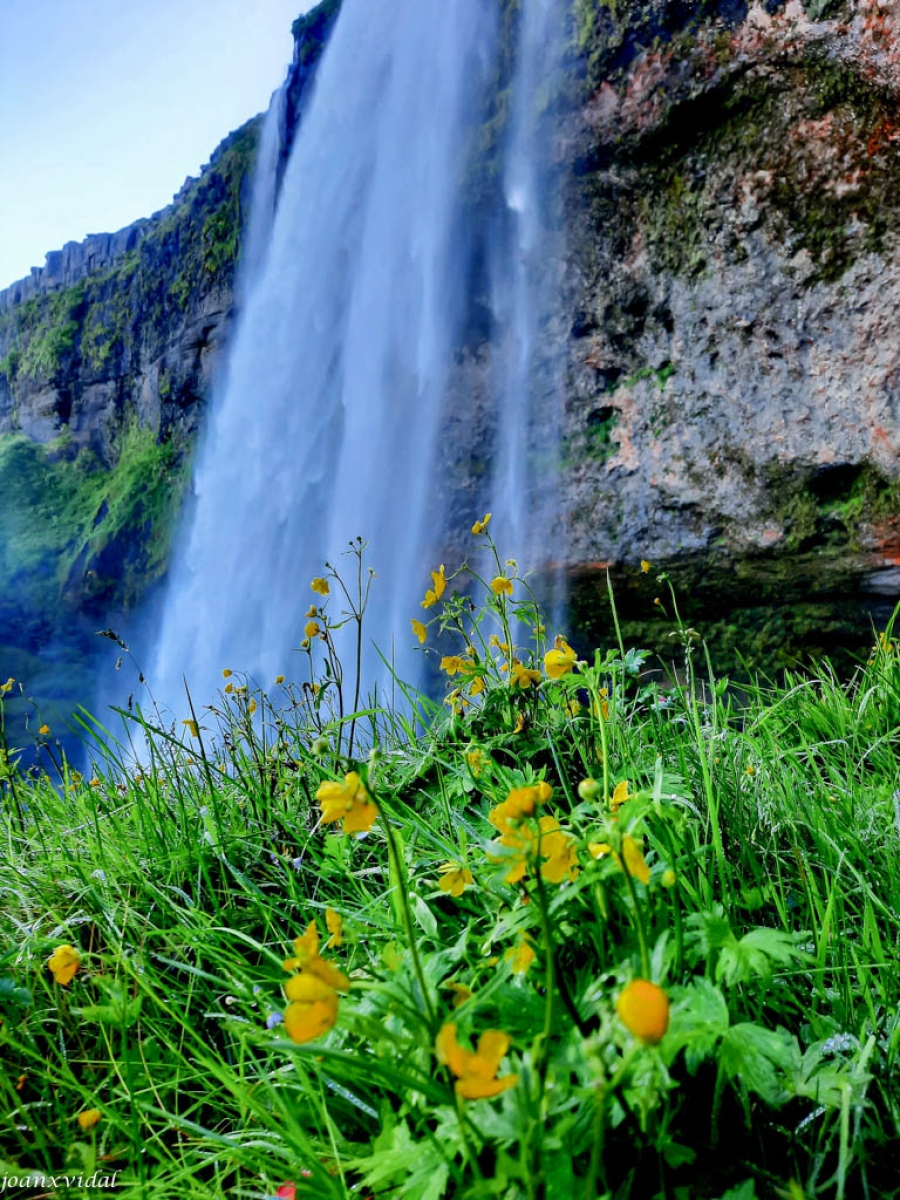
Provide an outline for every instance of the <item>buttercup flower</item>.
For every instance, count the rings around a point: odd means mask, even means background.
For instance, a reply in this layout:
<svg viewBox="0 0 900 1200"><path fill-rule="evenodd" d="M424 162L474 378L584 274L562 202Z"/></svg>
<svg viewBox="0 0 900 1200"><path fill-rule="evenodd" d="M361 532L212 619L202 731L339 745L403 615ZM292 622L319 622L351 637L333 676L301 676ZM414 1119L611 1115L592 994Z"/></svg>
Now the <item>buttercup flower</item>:
<svg viewBox="0 0 900 1200"><path fill-rule="evenodd" d="M577 661L577 654L568 644L564 637L558 636L555 642L555 647L547 652L544 657L544 668L548 678L557 679L572 671Z"/></svg>
<svg viewBox="0 0 900 1200"><path fill-rule="evenodd" d="M452 1003L454 1008L460 1007L472 997L473 993L471 989L466 985L455 981L451 981L443 985L443 990L454 993Z"/></svg>
<svg viewBox="0 0 900 1200"><path fill-rule="evenodd" d="M433 587L427 590L424 599L421 603L421 607L428 609L434 605L442 596L446 588L445 568L442 563L438 572L431 572L431 576L433 583Z"/></svg>
<svg viewBox="0 0 900 1200"><path fill-rule="evenodd" d="M442 876L438 886L441 891L455 897L461 896L466 888L474 883L474 878L470 870L455 862L446 862L439 869Z"/></svg>
<svg viewBox="0 0 900 1200"><path fill-rule="evenodd" d="M622 869L645 885L649 883L651 872L644 858L640 844L631 836L626 835L622 840L622 850L621 855L615 854L616 861Z"/></svg>
<svg viewBox="0 0 900 1200"><path fill-rule="evenodd" d="M327 907L325 915L326 926L330 936L325 948L338 948L342 943L342 918L333 908Z"/></svg>
<svg viewBox="0 0 900 1200"><path fill-rule="evenodd" d="M488 526L491 519L492 514L489 512L485 514L483 519L474 523L471 532L475 535L480 535L486 532Z"/></svg>
<svg viewBox="0 0 900 1200"><path fill-rule="evenodd" d="M313 638L321 633L321 629L316 620L311 620L304 626L304 633L306 638Z"/></svg>
<svg viewBox="0 0 900 1200"><path fill-rule="evenodd" d="M646 1044L654 1045L661 1041L667 1031L669 1020L669 1003L667 995L658 985L644 979L635 979L623 989L616 1001L616 1009L621 1021L632 1034Z"/></svg>
<svg viewBox="0 0 900 1200"><path fill-rule="evenodd" d="M315 1040L333 1027L337 1019L338 997L335 990L313 975L300 974L293 977L285 987L285 994L290 1001L284 1014L284 1025L289 1037L300 1044Z"/></svg>
<svg viewBox="0 0 900 1200"><path fill-rule="evenodd" d="M369 832L378 814L378 810L356 771L346 774L343 783L335 781L325 781L319 786L316 795L322 810L321 820L324 824L342 820L344 833Z"/></svg>
<svg viewBox="0 0 900 1200"><path fill-rule="evenodd" d="M545 803L552 796L552 787L545 781L541 781L535 785L511 789L502 803L491 810L488 818L491 824L502 833L510 832L522 819L533 815L538 804Z"/></svg>
<svg viewBox="0 0 900 1200"><path fill-rule="evenodd" d="M313 1040L329 1030L335 1024L338 1008L338 991L349 991L350 981L343 973L319 955L319 935L315 922L311 922L305 933L293 941L295 955L284 962L285 970L299 969L299 974L293 976L284 987L286 997L291 1001L284 1014L284 1024L289 1037L296 1042L302 1043Z"/></svg>
<svg viewBox="0 0 900 1200"><path fill-rule="evenodd" d="M511 807L508 801L493 810L489 816L491 823L501 831L501 837L491 844L502 852L491 856L493 861L510 864L503 881L512 884L519 882L540 862L540 872L543 879L551 883L561 883L566 877L573 879L579 874L574 840L561 832L558 820L551 816L540 817L536 829L521 817L528 815Z"/></svg>
<svg viewBox="0 0 900 1200"><path fill-rule="evenodd" d="M479 747L466 753L465 758L470 771L475 778L479 777L484 765L484 756L483 752Z"/></svg>
<svg viewBox="0 0 900 1200"><path fill-rule="evenodd" d="M524 690L540 683L541 676L539 671L524 667L518 659L514 659L510 675L510 687L517 687Z"/></svg>
<svg viewBox="0 0 900 1200"><path fill-rule="evenodd" d="M50 735L50 727L45 723L40 726L39 731L39 735L45 737Z"/></svg>
<svg viewBox="0 0 900 1200"><path fill-rule="evenodd" d="M497 576L491 582L491 588L495 595L513 595L514 587L513 581L504 576Z"/></svg>
<svg viewBox="0 0 900 1200"><path fill-rule="evenodd" d="M77 1114L77 1122L83 1130L87 1130L99 1123L102 1118L101 1110L95 1109L88 1109Z"/></svg>
<svg viewBox="0 0 900 1200"><path fill-rule="evenodd" d="M68 986L81 964L81 957L77 950L70 944L63 944L56 949L49 959L47 964L54 976L56 982L63 986Z"/></svg>
<svg viewBox="0 0 900 1200"><path fill-rule="evenodd" d="M612 812L617 812L622 805L633 797L629 790L630 785L628 780L622 780L615 787L610 802L610 808Z"/></svg>
<svg viewBox="0 0 900 1200"><path fill-rule="evenodd" d="M594 859L599 859L611 853L612 848L608 843L593 842L588 844L588 849Z"/></svg>
<svg viewBox="0 0 900 1200"><path fill-rule="evenodd" d="M646 574L650 571L651 567L651 563L646 560L641 560L640 566L642 573Z"/></svg>
<svg viewBox="0 0 900 1200"><path fill-rule="evenodd" d="M528 941L523 938L517 945L506 950L504 957L505 961L509 962L513 973L519 975L527 973L536 956L534 951Z"/></svg>
<svg viewBox="0 0 900 1200"><path fill-rule="evenodd" d="M420 644L424 644L427 637L427 630L425 625L421 622L415 619L411 619L411 624L413 632Z"/></svg>
<svg viewBox="0 0 900 1200"><path fill-rule="evenodd" d="M497 1070L511 1043L510 1035L496 1030L489 1030L481 1035L476 1052L465 1050L457 1042L457 1025L452 1023L443 1025L437 1037L435 1048L438 1061L447 1065L456 1077L455 1089L458 1095L466 1099L476 1099L492 1097L513 1086L518 1082L518 1075L514 1074L496 1079Z"/></svg>
<svg viewBox="0 0 900 1200"><path fill-rule="evenodd" d="M323 596L328 596L330 593L330 587L326 579L320 577L316 577L311 581L310 588L316 593Z"/></svg>

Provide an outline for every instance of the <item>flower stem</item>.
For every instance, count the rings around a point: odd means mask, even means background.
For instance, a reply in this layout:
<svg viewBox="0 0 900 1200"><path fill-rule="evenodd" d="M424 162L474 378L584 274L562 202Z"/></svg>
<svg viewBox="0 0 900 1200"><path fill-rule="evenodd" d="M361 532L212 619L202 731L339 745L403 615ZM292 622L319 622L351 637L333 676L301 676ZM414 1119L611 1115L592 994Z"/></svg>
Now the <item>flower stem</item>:
<svg viewBox="0 0 900 1200"><path fill-rule="evenodd" d="M397 847L395 834L390 825L389 819L385 816L384 824L390 857L399 894L401 914L413 964L414 972L421 991L427 1020L433 1031L435 1027L435 1014L420 957L417 948L409 899L407 874Z"/></svg>

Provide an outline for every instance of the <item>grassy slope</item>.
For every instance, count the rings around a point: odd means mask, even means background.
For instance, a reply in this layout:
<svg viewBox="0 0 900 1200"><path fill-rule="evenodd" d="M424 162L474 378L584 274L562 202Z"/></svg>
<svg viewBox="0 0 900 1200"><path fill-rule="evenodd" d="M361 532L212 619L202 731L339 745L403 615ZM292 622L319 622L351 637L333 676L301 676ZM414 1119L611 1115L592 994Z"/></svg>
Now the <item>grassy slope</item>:
<svg viewBox="0 0 900 1200"><path fill-rule="evenodd" d="M661 691L640 681L641 656L614 649L558 679L512 688L506 652L514 602L485 585L486 604L473 615L450 583L440 602L418 616L459 632L456 704L413 734L396 712L356 723L338 721L338 689L320 669L332 643L313 632L307 683L273 685L271 699L235 674L217 703L153 734L140 772L116 751L92 779L24 780L8 769L3 787L0 994L0 1158L12 1170L121 1171L118 1195L159 1197L264 1196L293 1179L299 1196L508 1197L768 1197L896 1195L899 1095L891 1071L898 1043L900 864L896 806L900 652L886 639L850 685L822 675L748 693L737 711L723 683ZM342 943L320 953L351 977L332 1032L298 1045L279 1023L290 943L314 920L325 942L327 908L342 916ZM569 843L541 843L545 870L508 884L509 852L497 846L496 809L512 789L541 778L553 788L539 815L557 817ZM433 1050L440 1026L454 1022L464 1047L490 1028L512 1037L498 1075L519 1079L494 1099L459 1100ZM353 768L363 773L380 814L361 840L318 822L317 788ZM669 1030L658 1045L640 1043L619 1020L614 1003L631 977L656 979L671 1001ZM78 947L82 966L68 985L54 984L46 959L63 942ZM472 872L459 897L438 885L447 861ZM334 592L315 619L326 637L342 603ZM614 811L613 789L627 779L632 797ZM76 1114L96 1108L101 1122L82 1131ZM477 677L487 686L469 705L461 701ZM488 549L487 578L507 571ZM380 751L359 759L360 733ZM693 647L688 669L699 669L703 650Z"/></svg>

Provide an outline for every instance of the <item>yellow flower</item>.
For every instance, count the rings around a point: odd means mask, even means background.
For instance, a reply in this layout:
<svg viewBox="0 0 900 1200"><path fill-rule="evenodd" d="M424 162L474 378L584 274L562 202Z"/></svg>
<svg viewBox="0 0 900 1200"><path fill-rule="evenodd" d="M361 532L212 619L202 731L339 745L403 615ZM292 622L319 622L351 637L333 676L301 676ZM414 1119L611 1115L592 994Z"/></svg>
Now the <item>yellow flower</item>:
<svg viewBox="0 0 900 1200"><path fill-rule="evenodd" d="M224 691L226 694L230 694L234 692L234 685L230 682L225 686Z"/></svg>
<svg viewBox="0 0 900 1200"><path fill-rule="evenodd" d="M574 880L579 873L575 840L562 833L555 819L547 817L539 822L542 834L540 845L541 856L545 859L541 866L541 877L549 883L560 883L567 878Z"/></svg>
<svg viewBox="0 0 900 1200"><path fill-rule="evenodd" d="M315 1040L333 1027L336 1021L338 1009L338 997L335 990L313 975L301 974L292 978L285 987L285 993L290 1001L284 1013L284 1024L287 1034L294 1042L301 1044Z"/></svg>
<svg viewBox="0 0 900 1200"><path fill-rule="evenodd" d="M514 659L512 669L510 675L510 686L519 688L525 690L540 683L541 676L539 671L525 668L518 659Z"/></svg>
<svg viewBox="0 0 900 1200"><path fill-rule="evenodd" d="M501 642L497 634L492 634L489 639L489 644L499 649L503 654L509 654L510 650L509 644L505 642Z"/></svg>
<svg viewBox="0 0 900 1200"><path fill-rule="evenodd" d="M225 678L230 678L233 673L231 669L226 668L222 670L222 676Z"/></svg>
<svg viewBox="0 0 900 1200"><path fill-rule="evenodd" d="M470 685L469 690L469 696L476 696L483 693L485 689L484 678L479 676L474 679Z"/></svg>
<svg viewBox="0 0 900 1200"><path fill-rule="evenodd" d="M667 995L658 985L644 979L635 979L623 989L616 1001L616 1010L622 1022L633 1035L646 1044L654 1045L661 1041L667 1031L669 1020L669 1003Z"/></svg>
<svg viewBox="0 0 900 1200"><path fill-rule="evenodd" d="M467 1099L489 1098L499 1094L518 1082L518 1075L514 1074L496 1079L497 1070L511 1043L510 1036L500 1031L489 1030L481 1035L476 1052L463 1049L457 1042L457 1025L452 1023L442 1026L436 1040L435 1050L439 1062L447 1065L456 1077L455 1090L460 1097Z"/></svg>
<svg viewBox="0 0 900 1200"><path fill-rule="evenodd" d="M588 850L595 859L599 859L609 854L612 848L609 844L605 843L591 842L588 846Z"/></svg>
<svg viewBox="0 0 900 1200"><path fill-rule="evenodd" d="M440 664L441 670L445 671L451 677L464 670L465 659L457 655L450 656L443 656Z"/></svg>
<svg viewBox="0 0 900 1200"><path fill-rule="evenodd" d="M452 981L443 985L443 990L453 992L454 994L452 1003L454 1008L459 1008L473 996L473 993L469 987L459 982Z"/></svg>
<svg viewBox="0 0 900 1200"><path fill-rule="evenodd" d="M325 915L326 926L330 935L328 942L326 944L326 949L339 947L342 943L342 918L333 908L327 907Z"/></svg>
<svg viewBox="0 0 900 1200"><path fill-rule="evenodd" d="M46 737L50 734L50 727L45 723L40 726L39 731L39 735Z"/></svg>
<svg viewBox="0 0 900 1200"><path fill-rule="evenodd" d="M573 670L577 660L577 654L568 644L564 637L558 636L555 643L555 648L547 652L544 657L544 669L549 678L558 679Z"/></svg>
<svg viewBox="0 0 900 1200"><path fill-rule="evenodd" d="M491 857L493 861L510 864L504 882L515 884L524 878L541 859L540 872L543 879L552 883L560 883L567 876L573 880L578 873L574 840L562 833L556 818L549 816L539 818L536 830L526 823L512 824L508 815L495 808L488 818L501 832L501 837L491 844L500 850L500 854Z"/></svg>
<svg viewBox="0 0 900 1200"><path fill-rule="evenodd" d="M489 512L485 514L483 519L474 523L471 532L475 535L480 535L486 532L488 526L491 519L492 514Z"/></svg>
<svg viewBox="0 0 900 1200"><path fill-rule="evenodd" d="M9 677L6 682L0 685L0 693L6 694L11 691L15 683L15 679L13 677Z"/></svg>
<svg viewBox="0 0 900 1200"><path fill-rule="evenodd" d="M491 824L502 833L509 832L522 819L533 815L538 804L545 803L552 796L552 787L543 780L539 784L511 789L502 803L491 810L488 818Z"/></svg>
<svg viewBox="0 0 900 1200"><path fill-rule="evenodd" d="M513 732L517 733L521 732L525 724L524 714L520 713L517 714Z"/></svg>
<svg viewBox="0 0 900 1200"><path fill-rule="evenodd" d="M248 712L250 715L254 714L257 709L257 703L255 699L251 698L248 704Z"/></svg>
<svg viewBox="0 0 900 1200"><path fill-rule="evenodd" d="M337 1017L338 1003L337 991L349 991L350 981L344 974L319 956L319 937L315 922L311 922L303 935L294 940L295 956L285 961L285 970L299 969L299 974L293 976L284 987L285 995L290 1002L284 1014L284 1024L289 1037L297 1043L312 1041L333 1027Z"/></svg>
<svg viewBox="0 0 900 1200"><path fill-rule="evenodd" d="M346 975L319 955L319 934L314 920L308 926L304 934L294 940L293 945L295 955L284 961L283 966L286 971L299 970L301 973L314 976L336 991L349 991L350 982ZM286 991L294 982L295 977L285 985ZM295 998L288 993L289 1000Z"/></svg>
<svg viewBox="0 0 900 1200"><path fill-rule="evenodd" d="M321 629L318 623L314 620L310 620L304 627L304 633L306 638L313 638L321 633Z"/></svg>
<svg viewBox="0 0 900 1200"><path fill-rule="evenodd" d="M411 625L414 633L420 645L425 643L427 636L427 630L425 625L421 622L415 619L411 619Z"/></svg>
<svg viewBox="0 0 900 1200"><path fill-rule="evenodd" d="M63 986L67 986L81 966L81 957L77 950L70 944L64 944L57 947L47 964L54 976L55 982Z"/></svg>
<svg viewBox="0 0 900 1200"><path fill-rule="evenodd" d="M514 587L513 581L504 576L497 576L491 582L491 589L497 596L504 595L513 595Z"/></svg>
<svg viewBox="0 0 900 1200"><path fill-rule="evenodd" d="M645 574L649 573L651 567L651 563L646 560L641 560L640 565L641 571Z"/></svg>
<svg viewBox="0 0 900 1200"><path fill-rule="evenodd" d="M504 959L510 963L512 973L519 975L527 973L536 956L534 950L524 938L514 947L510 947L504 954Z"/></svg>
<svg viewBox="0 0 900 1200"><path fill-rule="evenodd" d="M315 577L310 584L311 589L318 594L324 596L328 596L330 593L330 587L326 579L319 577Z"/></svg>
<svg viewBox="0 0 900 1200"><path fill-rule="evenodd" d="M475 779L479 777L484 765L484 755L481 749L476 748L475 750L467 752L465 756L468 767Z"/></svg>
<svg viewBox="0 0 900 1200"><path fill-rule="evenodd" d="M649 883L651 872L644 858L640 844L631 836L626 835L622 840L622 855L616 854L615 857L621 869L626 870L629 875L637 879L645 885Z"/></svg>
<svg viewBox="0 0 900 1200"><path fill-rule="evenodd" d="M274 681L275 685L279 685L283 684L285 680L285 677L282 673L276 676Z"/></svg>
<svg viewBox="0 0 900 1200"><path fill-rule="evenodd" d="M77 1122L83 1130L87 1130L99 1123L102 1118L101 1110L95 1109L88 1109L77 1114Z"/></svg>
<svg viewBox="0 0 900 1200"><path fill-rule="evenodd" d="M610 808L612 812L617 812L622 805L633 797L629 792L629 781L625 780L619 782L616 786L610 799Z"/></svg>
<svg viewBox="0 0 900 1200"><path fill-rule="evenodd" d="M433 588L426 591L425 598L421 603L421 607L428 609L434 605L442 596L446 588L445 566L442 564L437 572L430 572L433 583Z"/></svg>
<svg viewBox="0 0 900 1200"><path fill-rule="evenodd" d="M189 733L194 737L199 737L199 727L196 721L192 719L183 719L182 724L187 727Z"/></svg>
<svg viewBox="0 0 900 1200"><path fill-rule="evenodd" d="M474 883L474 878L470 870L455 862L446 862L439 869L442 876L439 882L439 890L454 897L460 897L466 888Z"/></svg>
<svg viewBox="0 0 900 1200"><path fill-rule="evenodd" d="M335 781L324 781L319 787L315 796L322 808L322 822L326 824L339 820L343 821L343 833L369 832L378 814L378 810L362 782L357 772L346 773L343 783Z"/></svg>
<svg viewBox="0 0 900 1200"><path fill-rule="evenodd" d="M314 618L319 615L317 605L311 605L305 614L305 618Z"/></svg>

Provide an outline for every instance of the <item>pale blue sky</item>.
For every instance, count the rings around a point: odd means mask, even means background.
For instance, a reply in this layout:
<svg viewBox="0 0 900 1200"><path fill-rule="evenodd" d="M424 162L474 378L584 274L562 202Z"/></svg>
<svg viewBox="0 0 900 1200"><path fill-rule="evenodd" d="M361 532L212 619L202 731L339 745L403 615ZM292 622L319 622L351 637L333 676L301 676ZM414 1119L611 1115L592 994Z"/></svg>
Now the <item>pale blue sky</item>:
<svg viewBox="0 0 900 1200"><path fill-rule="evenodd" d="M222 137L267 106L270 94L281 82L292 54L291 21L312 6L312 0L0 0L0 289L44 263L44 253L91 233L115 230L166 205L188 175L195 175Z"/></svg>

